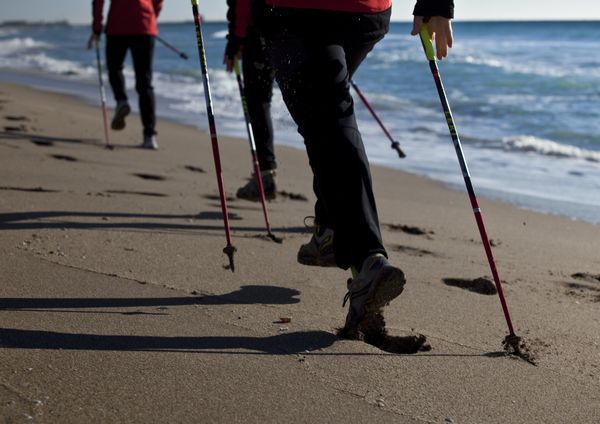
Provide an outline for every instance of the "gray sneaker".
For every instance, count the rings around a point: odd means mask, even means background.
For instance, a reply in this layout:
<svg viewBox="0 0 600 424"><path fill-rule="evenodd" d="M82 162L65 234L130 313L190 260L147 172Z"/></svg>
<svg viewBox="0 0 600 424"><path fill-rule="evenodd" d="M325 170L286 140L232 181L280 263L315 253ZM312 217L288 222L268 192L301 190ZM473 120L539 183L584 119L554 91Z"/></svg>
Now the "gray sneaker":
<svg viewBox="0 0 600 424"><path fill-rule="evenodd" d="M115 109L115 113L111 123L111 128L114 130L121 130L125 128L126 124L125 119L127 115L131 112L131 108L126 100L118 101Z"/></svg>
<svg viewBox="0 0 600 424"><path fill-rule="evenodd" d="M360 271L356 277L348 280L348 291L344 298L343 306L350 300L349 309L343 331L348 335L355 334L360 328L361 324L377 319L381 314L383 308L402 293L405 282L404 273L400 269L389 264L388 260L382 254L377 254L368 257L364 262Z"/></svg>
<svg viewBox="0 0 600 424"><path fill-rule="evenodd" d="M300 264L312 266L331 267L337 267L333 247L333 238L334 234L332 229L326 228L320 228L316 225L314 232L309 242L300 246L297 256L297 260Z"/></svg>
<svg viewBox="0 0 600 424"><path fill-rule="evenodd" d="M144 141L140 147L146 149L157 150L158 148L157 140L155 135L145 135L144 137Z"/></svg>
<svg viewBox="0 0 600 424"><path fill-rule="evenodd" d="M239 198L251 201L260 201L259 185L254 174L253 173L247 184L239 188L236 195ZM272 200L276 198L276 174L275 170L263 170L261 174L265 199L268 200Z"/></svg>

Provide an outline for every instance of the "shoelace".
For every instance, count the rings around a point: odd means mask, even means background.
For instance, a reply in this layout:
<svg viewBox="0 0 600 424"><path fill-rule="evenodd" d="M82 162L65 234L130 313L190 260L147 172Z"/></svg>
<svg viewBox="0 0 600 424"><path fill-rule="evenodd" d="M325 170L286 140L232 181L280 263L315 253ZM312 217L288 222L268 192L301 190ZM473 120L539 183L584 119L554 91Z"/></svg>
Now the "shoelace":
<svg viewBox="0 0 600 424"><path fill-rule="evenodd" d="M342 307L345 307L346 304L349 299L350 299L352 291L350 287L344 297ZM352 282L352 278L349 278L347 281L347 285L350 286Z"/></svg>

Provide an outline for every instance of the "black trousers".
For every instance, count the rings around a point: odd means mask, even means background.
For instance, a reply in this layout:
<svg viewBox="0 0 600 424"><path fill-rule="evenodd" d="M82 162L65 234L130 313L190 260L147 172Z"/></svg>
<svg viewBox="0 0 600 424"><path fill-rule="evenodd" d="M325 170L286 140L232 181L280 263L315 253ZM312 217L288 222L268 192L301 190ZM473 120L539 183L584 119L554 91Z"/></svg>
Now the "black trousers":
<svg viewBox="0 0 600 424"><path fill-rule="evenodd" d="M267 57L264 40L257 30L251 29L244 42L244 48L242 54L242 68L245 85L246 101L254 135L260 170L271 170L277 167L274 147L273 128L271 114L271 104L274 80L274 70Z"/></svg>
<svg viewBox="0 0 600 424"><path fill-rule="evenodd" d="M387 254L383 246L368 161L355 117L353 100L350 91L349 80L376 42L382 38L389 28L390 10L377 14L361 14L289 9L270 9L265 12L265 26L271 63L276 70L276 78L289 111L298 126L298 132L303 136L314 178L314 189L317 199L315 207L317 223L334 229L334 248L337 264L343 269L360 265L367 256L377 253Z"/></svg>
<svg viewBox="0 0 600 424"><path fill-rule="evenodd" d="M152 67L155 41L155 37L150 35L106 35L106 59L110 83L116 101L127 100L123 70L124 61L127 51L131 50L134 68L139 107L142 123L144 130L144 135L156 135L155 126L156 121L155 112L155 100L152 82Z"/></svg>

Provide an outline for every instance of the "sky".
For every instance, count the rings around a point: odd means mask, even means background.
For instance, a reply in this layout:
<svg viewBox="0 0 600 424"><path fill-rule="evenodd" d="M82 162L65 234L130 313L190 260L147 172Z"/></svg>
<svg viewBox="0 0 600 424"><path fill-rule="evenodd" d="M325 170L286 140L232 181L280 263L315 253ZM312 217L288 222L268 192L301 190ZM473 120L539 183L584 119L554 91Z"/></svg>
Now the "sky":
<svg viewBox="0 0 600 424"><path fill-rule="evenodd" d="M502 20L589 19L600 20L600 0L504 0L500 1L482 0L455 0L455 20ZM91 0L0 0L0 22L10 20L51 21L65 19L73 23L88 23L91 18ZM190 0L164 0L163 10L159 21L179 21L192 19ZM199 0L199 10L206 20L225 20L226 0ZM392 20L403 21L412 19L411 13L414 6L414 0L394 0ZM104 0L107 5L110 0Z"/></svg>

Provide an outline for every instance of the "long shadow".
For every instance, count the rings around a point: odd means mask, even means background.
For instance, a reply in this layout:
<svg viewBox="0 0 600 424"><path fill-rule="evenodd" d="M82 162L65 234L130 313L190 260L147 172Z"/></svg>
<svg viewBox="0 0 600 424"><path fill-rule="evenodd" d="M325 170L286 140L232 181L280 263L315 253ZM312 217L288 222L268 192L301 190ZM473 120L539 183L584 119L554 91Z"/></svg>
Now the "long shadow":
<svg viewBox="0 0 600 424"><path fill-rule="evenodd" d="M293 304L299 302L300 291L288 288L266 285L246 285L233 292L221 295L209 295L198 297L189 296L185 297L141 298L0 298L0 310L37 310L98 308L164 307L208 304L213 305L252 304Z"/></svg>
<svg viewBox="0 0 600 424"><path fill-rule="evenodd" d="M286 333L268 337L211 336L183 337L112 335L101 335L0 328L0 347L5 348L28 349L88 350L109 351L180 351L184 352L195 351L208 351L245 349L270 354L291 354L325 348L330 346L338 339L334 334L323 331L311 331Z"/></svg>
<svg viewBox="0 0 600 424"><path fill-rule="evenodd" d="M332 345L340 339L332 333L321 331L290 332L268 337L214 336L182 337L115 335L103 335L72 333L4 328L0 328L0 348L9 349L44 349L67 350L124 351L144 351L182 353L196 352L201 353L241 355L276 355L303 354L311 356L340 356L391 357L402 356L406 358L432 359L437 358L503 358L507 356L504 352L473 353L431 353L416 355L411 353L335 352L319 351Z"/></svg>
<svg viewBox="0 0 600 424"><path fill-rule="evenodd" d="M109 222L105 221L95 222L78 222L68 219L81 217L86 218L110 218L165 219L171 220L176 219L184 220L195 219L205 219L205 213L193 214L152 214L109 212L48 211L47 211L38 211L34 212L13 212L0 214L0 230L47 229L124 229L151 230L199 230L222 231L222 225L177 224L173 223L145 222ZM303 226L299 227L274 227L272 231L290 233L305 233L307 229ZM260 226L232 226L231 230L254 232L264 232L264 228ZM65 218L59 221L45 222L39 220Z"/></svg>

